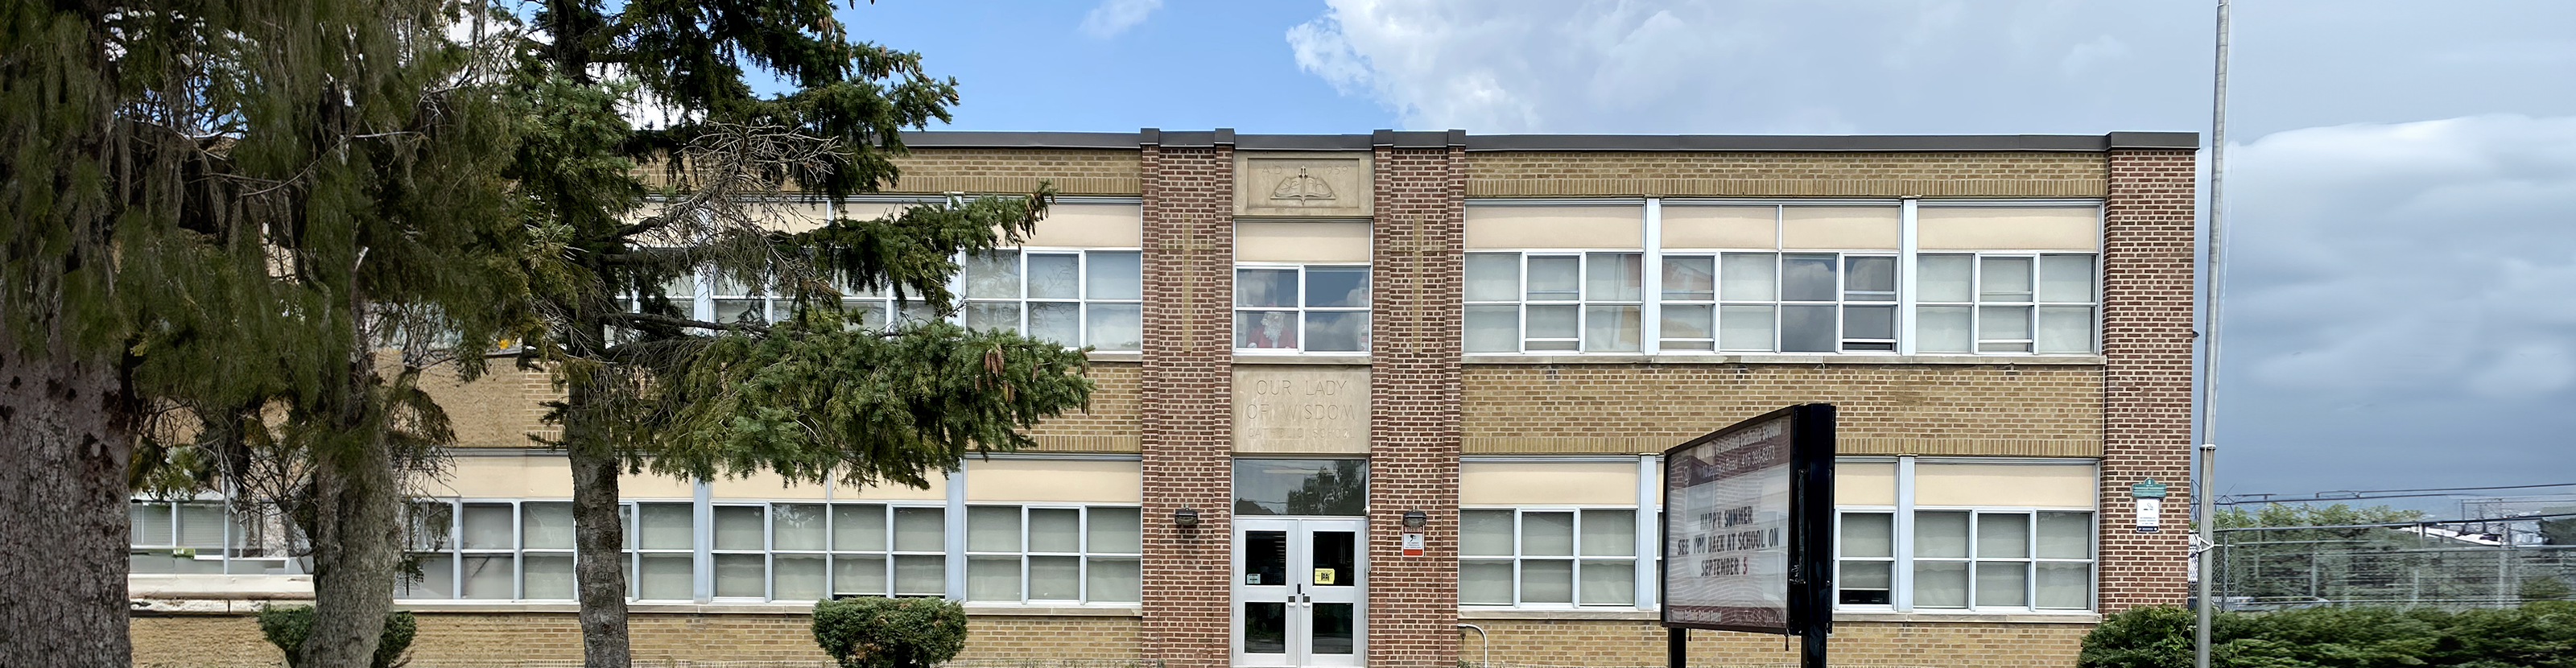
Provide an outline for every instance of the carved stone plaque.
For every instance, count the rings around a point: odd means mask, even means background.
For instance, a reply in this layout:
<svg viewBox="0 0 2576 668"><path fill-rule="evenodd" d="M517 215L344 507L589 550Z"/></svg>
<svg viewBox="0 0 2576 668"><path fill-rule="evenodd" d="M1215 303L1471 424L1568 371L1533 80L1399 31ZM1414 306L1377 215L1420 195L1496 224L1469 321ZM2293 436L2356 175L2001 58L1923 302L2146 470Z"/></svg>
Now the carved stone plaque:
<svg viewBox="0 0 2576 668"><path fill-rule="evenodd" d="M1365 367L1253 364L1234 367L1233 436L1236 453L1263 453L1367 454L1370 406L1369 370Z"/></svg>
<svg viewBox="0 0 2576 668"><path fill-rule="evenodd" d="M1236 214L1244 216L1316 217L1366 217L1372 214L1373 184L1368 155L1359 153L1238 153L1236 196Z"/></svg>

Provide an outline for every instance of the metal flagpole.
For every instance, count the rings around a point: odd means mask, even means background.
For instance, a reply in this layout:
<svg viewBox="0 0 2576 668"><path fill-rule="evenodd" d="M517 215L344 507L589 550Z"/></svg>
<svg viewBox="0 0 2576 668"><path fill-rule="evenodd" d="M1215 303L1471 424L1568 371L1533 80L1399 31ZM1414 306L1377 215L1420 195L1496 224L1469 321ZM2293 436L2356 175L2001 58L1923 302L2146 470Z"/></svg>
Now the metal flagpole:
<svg viewBox="0 0 2576 668"><path fill-rule="evenodd" d="M2208 302L2202 307L2206 324L2202 334L2204 355L2200 392L2198 465L2192 491L2198 506L2197 543L2196 621L2194 635L2194 668L2211 667L2211 630L2216 604L2213 585L2216 575L2214 457L2217 449L2214 434L2222 319L2224 228L2224 193L2227 74L2229 62L2229 0L2217 1L2212 131L2206 265Z"/></svg>

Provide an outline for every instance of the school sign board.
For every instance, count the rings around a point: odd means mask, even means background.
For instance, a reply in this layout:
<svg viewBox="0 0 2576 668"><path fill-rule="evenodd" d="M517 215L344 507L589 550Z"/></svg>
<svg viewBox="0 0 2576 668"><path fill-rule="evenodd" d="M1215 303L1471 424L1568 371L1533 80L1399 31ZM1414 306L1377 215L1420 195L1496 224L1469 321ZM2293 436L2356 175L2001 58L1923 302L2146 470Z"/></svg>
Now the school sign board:
<svg viewBox="0 0 2576 668"><path fill-rule="evenodd" d="M1663 454L1665 513L1662 546L1662 623L1668 627L1739 631L1804 636L1819 647L1831 621L1832 487L1835 411L1830 404L1802 404L1755 417L1673 447Z"/></svg>

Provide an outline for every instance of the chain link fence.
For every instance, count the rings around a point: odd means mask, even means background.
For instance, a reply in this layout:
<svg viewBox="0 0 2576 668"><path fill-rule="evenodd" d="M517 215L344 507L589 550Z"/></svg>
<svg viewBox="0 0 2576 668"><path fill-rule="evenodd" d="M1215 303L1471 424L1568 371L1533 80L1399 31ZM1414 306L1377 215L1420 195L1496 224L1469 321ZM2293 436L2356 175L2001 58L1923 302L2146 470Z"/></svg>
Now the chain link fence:
<svg viewBox="0 0 2576 668"><path fill-rule="evenodd" d="M2576 599L2576 513L2512 517L2343 526L2218 528L2215 588L2220 609L2261 610L2316 606L2378 605L2456 609L2516 606L2531 600Z"/></svg>

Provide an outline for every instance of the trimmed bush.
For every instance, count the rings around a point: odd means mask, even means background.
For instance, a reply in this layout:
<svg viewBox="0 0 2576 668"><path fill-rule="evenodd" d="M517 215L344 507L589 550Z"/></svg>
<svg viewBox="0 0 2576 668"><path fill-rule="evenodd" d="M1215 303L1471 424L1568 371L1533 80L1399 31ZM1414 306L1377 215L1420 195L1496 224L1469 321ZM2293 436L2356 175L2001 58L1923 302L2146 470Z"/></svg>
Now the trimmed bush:
<svg viewBox="0 0 2576 668"><path fill-rule="evenodd" d="M2576 601L2536 601L2514 608L2460 611L2366 607L2322 607L2263 613L2222 612L2215 617L2212 636L2213 668L2372 668L2405 666L2435 668L2576 668ZM2176 607L2134 608L2108 617L2084 639L2078 665L2084 668L2188 668L2192 663L2193 612Z"/></svg>
<svg viewBox="0 0 2576 668"><path fill-rule="evenodd" d="M812 616L812 628L818 645L844 668L924 668L951 659L963 649L966 632L966 617L959 603L933 598L856 597L818 602Z"/></svg>
<svg viewBox="0 0 2576 668"><path fill-rule="evenodd" d="M265 606L257 615L258 624L266 640L283 651L289 668L297 667L303 659L299 650L309 636L313 622L313 608L309 606ZM384 628L379 638L379 645L370 663L371 668L391 668L401 665L403 655L413 641L416 630L416 620L411 612L394 612L387 615Z"/></svg>

